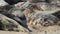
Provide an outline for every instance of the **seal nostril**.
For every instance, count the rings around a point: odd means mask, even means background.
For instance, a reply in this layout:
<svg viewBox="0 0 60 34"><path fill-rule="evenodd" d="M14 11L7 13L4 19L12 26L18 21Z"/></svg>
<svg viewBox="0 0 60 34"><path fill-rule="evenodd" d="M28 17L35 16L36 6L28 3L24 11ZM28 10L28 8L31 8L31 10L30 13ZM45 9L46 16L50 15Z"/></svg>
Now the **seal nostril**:
<svg viewBox="0 0 60 34"><path fill-rule="evenodd" d="M47 18L45 18L44 21L47 21Z"/></svg>

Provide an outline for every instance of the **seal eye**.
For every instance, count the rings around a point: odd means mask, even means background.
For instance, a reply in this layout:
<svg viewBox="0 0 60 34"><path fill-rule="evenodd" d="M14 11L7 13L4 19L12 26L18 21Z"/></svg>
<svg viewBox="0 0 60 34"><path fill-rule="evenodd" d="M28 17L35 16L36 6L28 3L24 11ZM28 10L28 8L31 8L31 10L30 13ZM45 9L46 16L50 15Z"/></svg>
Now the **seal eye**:
<svg viewBox="0 0 60 34"><path fill-rule="evenodd" d="M21 0L3 0L6 2L11 5L15 4L19 2L24 2Z"/></svg>

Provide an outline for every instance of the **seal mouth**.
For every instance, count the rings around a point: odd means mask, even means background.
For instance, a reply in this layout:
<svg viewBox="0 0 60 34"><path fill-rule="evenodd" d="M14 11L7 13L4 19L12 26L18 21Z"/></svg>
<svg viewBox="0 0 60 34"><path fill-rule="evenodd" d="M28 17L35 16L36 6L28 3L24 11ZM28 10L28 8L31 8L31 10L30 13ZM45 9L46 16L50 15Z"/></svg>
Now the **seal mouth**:
<svg viewBox="0 0 60 34"><path fill-rule="evenodd" d="M0 1L0 6L4 6L9 5L8 3L3 0Z"/></svg>

